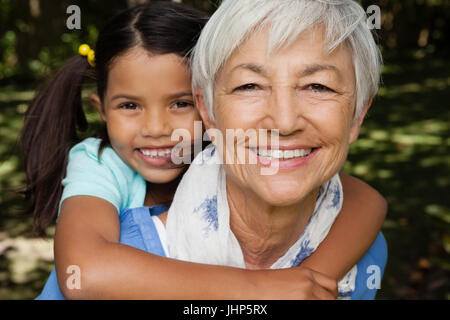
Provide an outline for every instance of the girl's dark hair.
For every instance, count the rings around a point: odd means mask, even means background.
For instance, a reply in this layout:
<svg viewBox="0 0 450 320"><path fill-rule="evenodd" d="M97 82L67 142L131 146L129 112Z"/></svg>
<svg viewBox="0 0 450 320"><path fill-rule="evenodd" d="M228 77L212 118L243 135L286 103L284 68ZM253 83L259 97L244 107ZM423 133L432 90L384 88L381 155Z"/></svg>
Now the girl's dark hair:
<svg viewBox="0 0 450 320"><path fill-rule="evenodd" d="M21 135L21 143L27 180L25 194L31 203L29 210L33 215L35 232L42 235L56 217L62 193L62 186L61 182L65 175L69 152L72 146L79 141L77 130L87 130L87 123L82 106L81 92L83 79L91 70L86 58L81 56L76 56L70 60L60 69L54 75L37 94L26 113L24 126ZM155 54L175 53L182 57L188 58L207 19L205 14L182 4L170 2L154 2L131 8L112 18L100 32L95 49L95 77L99 96L102 101L107 87L109 69L115 59L135 47L141 47ZM104 129L100 135L102 139L102 148L110 142Z"/></svg>

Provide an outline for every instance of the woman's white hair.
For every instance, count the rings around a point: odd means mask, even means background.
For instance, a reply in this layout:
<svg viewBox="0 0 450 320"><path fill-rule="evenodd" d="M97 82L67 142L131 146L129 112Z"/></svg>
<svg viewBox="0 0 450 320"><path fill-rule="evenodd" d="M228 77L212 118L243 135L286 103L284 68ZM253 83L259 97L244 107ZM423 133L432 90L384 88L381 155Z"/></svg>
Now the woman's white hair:
<svg viewBox="0 0 450 320"><path fill-rule="evenodd" d="M269 31L268 48L270 53L283 47L287 47L294 42L303 31L319 26L323 26L325 31L325 47L329 53L342 44L347 44L351 52L355 71L356 89L356 106L355 119L359 118L364 105L375 96L378 90L382 60L381 55L367 24L367 17L363 8L356 2L352 0L224 0L205 26L193 51L193 56L191 63L193 78L192 84L193 88L202 90L206 107L210 117L214 120L213 105L215 78L217 74L237 47L252 35L268 25Z"/></svg>

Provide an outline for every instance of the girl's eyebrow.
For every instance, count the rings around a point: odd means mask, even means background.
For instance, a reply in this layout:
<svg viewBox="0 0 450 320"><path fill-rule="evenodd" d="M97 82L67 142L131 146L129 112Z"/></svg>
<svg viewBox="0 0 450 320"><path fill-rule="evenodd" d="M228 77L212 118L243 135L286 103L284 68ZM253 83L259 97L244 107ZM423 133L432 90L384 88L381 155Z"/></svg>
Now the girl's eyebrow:
<svg viewBox="0 0 450 320"><path fill-rule="evenodd" d="M169 99L175 99L180 98L186 96L191 96L193 95L192 92L180 92L178 93L177 93L169 95L168 96Z"/></svg>
<svg viewBox="0 0 450 320"><path fill-rule="evenodd" d="M111 98L111 102L117 99L139 100L140 99L138 96L134 96L125 94L117 94ZM171 94L166 97L169 99L175 99L187 96L192 96L192 92L180 92L172 94Z"/></svg>
<svg viewBox="0 0 450 320"><path fill-rule="evenodd" d="M139 100L139 97L135 96L127 95L123 94L119 94L114 96L113 96L111 100L112 101L113 101L117 99L124 99L135 100Z"/></svg>

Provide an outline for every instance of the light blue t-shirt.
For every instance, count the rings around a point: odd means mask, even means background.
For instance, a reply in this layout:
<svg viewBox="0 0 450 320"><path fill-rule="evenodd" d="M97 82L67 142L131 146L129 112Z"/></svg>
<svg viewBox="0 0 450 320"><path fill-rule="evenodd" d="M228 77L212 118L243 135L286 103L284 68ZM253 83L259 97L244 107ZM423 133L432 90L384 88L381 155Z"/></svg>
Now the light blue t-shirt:
<svg viewBox="0 0 450 320"><path fill-rule="evenodd" d="M62 182L64 188L60 203L60 208L63 201L69 197L78 196L91 196L101 198L113 204L119 213L126 208L140 207L144 205L146 190L146 181L133 169L126 164L110 146L104 147L99 160L98 153L101 139L91 138L87 138L73 147L70 151L66 174Z"/></svg>

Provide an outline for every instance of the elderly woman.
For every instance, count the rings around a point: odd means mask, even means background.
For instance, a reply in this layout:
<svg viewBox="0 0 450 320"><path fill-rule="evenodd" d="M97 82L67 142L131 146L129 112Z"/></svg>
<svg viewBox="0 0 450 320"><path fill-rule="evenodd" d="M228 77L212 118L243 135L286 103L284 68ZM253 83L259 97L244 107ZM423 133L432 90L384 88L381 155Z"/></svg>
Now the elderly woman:
<svg viewBox="0 0 450 320"><path fill-rule="evenodd" d="M350 144L356 140L364 117L377 90L381 61L378 49L366 24L364 10L354 1L270 0L225 0L208 22L195 49L192 62L193 84L197 106L213 143L197 156L180 183L168 213L164 207L154 207L149 211L166 223L166 228L149 216L147 208L129 209L121 215L120 242L152 253L188 261L250 269L281 269L298 266L324 242L343 204L344 192L338 173L345 161ZM381 233L366 255L354 266L339 276L339 296L355 298L374 298L386 260L386 245ZM144 272L154 260L143 263L146 258L140 253L130 252L128 261L121 261L118 248L114 259L89 278L103 278L96 285L103 285L102 294L118 285L126 291L134 290L133 286L114 274L112 270L123 274L125 268L132 277L141 270L141 285L136 290L145 289ZM333 285L318 273L308 273L315 283L315 294L304 297L330 298ZM54 272L45 288L43 298L61 298ZM279 290L287 289L286 283L296 283L292 275L277 272ZM345 189L345 198L355 200L358 190ZM180 262L177 266L197 277L188 264ZM221 277L216 280L238 286L234 278ZM219 275L218 270L206 267L205 273ZM104 269L113 260L117 268ZM334 253L335 260L339 260L341 253ZM164 285L154 279L156 287ZM173 265L165 264L167 269L174 269ZM336 261L325 262L330 266Z"/></svg>
<svg viewBox="0 0 450 320"><path fill-rule="evenodd" d="M193 82L197 106L207 129L215 129L211 135L227 136L226 130L234 129L240 133L223 143L217 138L214 146L205 150L187 172L179 186L168 215L167 231L170 256L185 260L243 267L251 269L284 268L297 265L317 248L326 235L340 209L343 193L338 174L346 159L349 147L357 138L364 117L377 91L381 62L380 53L366 24L364 10L354 1L332 1L266 0L244 1L228 0L223 2L205 27L196 47L192 64ZM258 139L250 139L242 134L250 129L266 132L275 129L279 134L278 144L270 137L258 135ZM340 284L340 292L351 291L345 284L354 283L357 271L354 267ZM264 168L275 168L272 174L260 174ZM373 261L373 265L384 266L382 249L380 262Z"/></svg>

